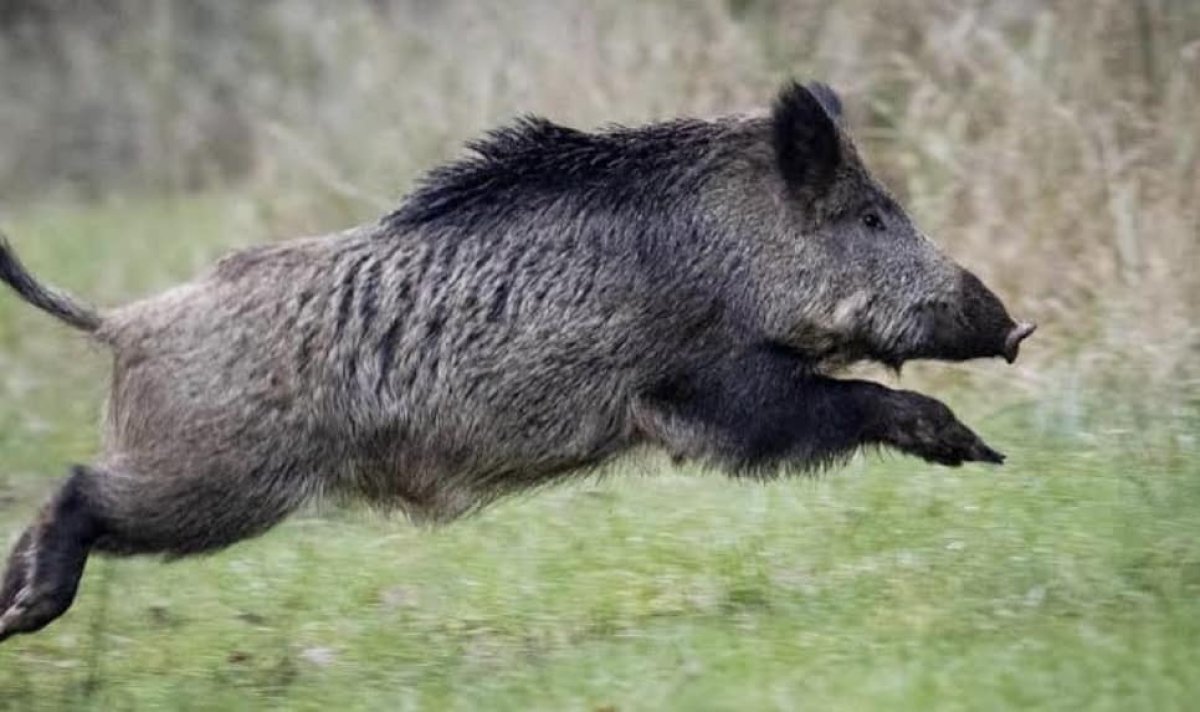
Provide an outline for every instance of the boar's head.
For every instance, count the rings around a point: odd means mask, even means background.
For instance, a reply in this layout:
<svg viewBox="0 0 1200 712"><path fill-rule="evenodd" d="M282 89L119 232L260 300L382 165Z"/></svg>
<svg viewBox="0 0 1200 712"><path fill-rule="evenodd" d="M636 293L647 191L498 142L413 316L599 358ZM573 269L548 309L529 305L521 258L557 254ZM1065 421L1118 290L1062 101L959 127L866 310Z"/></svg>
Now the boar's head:
<svg viewBox="0 0 1200 712"><path fill-rule="evenodd" d="M1015 322L997 296L974 275L953 261L916 227L907 213L866 168L841 123L841 103L835 92L823 85L790 84L781 91L764 126L769 147L749 189L757 195L743 203L753 204L757 217L753 220L754 274L765 325L771 340L818 363L844 363L867 358L896 367L911 359L961 360L1000 356L1012 363L1022 340L1031 334L1035 325Z"/></svg>

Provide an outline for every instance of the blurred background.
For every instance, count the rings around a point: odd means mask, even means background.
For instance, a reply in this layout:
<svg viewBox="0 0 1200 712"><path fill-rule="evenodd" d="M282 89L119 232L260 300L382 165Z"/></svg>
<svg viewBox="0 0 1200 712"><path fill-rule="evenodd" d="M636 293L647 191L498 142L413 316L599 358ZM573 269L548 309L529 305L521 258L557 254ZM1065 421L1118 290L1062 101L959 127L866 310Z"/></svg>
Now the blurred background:
<svg viewBox="0 0 1200 712"><path fill-rule="evenodd" d="M162 567L152 562L92 563L78 609L43 635L0 647L0 710L86 705L102 708L257 708L759 709L909 707L1186 708L1200 689L1200 210L1200 4L1190 0L660 0L656 1L282 0L3 0L0 4L0 222L35 273L103 304L116 304L187 279L229 249L372 221L395 206L422 172L459 154L463 141L525 112L582 128L761 109L785 78L820 79L840 90L862 152L928 233L1040 328L1016 364L915 365L899 383L940 394L1011 459L1005 469L954 472L871 454L831 477L750 487L652 462L620 466L656 478L609 478L502 505L470 521L431 534L367 513L319 511L219 557ZM0 294L0 536L10 543L66 465L94 453L108 358L10 296Z"/></svg>

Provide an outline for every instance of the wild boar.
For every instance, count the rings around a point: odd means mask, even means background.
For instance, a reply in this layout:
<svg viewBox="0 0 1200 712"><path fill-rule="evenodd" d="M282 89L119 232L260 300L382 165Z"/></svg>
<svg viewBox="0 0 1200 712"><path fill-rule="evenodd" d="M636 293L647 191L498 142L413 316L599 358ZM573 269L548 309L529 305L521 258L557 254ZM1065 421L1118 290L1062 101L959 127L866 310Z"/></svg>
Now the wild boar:
<svg viewBox="0 0 1200 712"><path fill-rule="evenodd" d="M445 522L505 495L586 471L638 446L649 445L738 474L768 475L833 463L865 445L884 445L945 465L1003 460L936 399L863 381L834 379L835 368L862 359L898 366L909 359L1013 358L1034 326L1015 322L992 291L937 249L865 167L842 123L840 99L824 85L788 84L763 115L677 121L588 133L529 117L471 144L472 154L431 172L396 211L374 224L338 234L253 248L228 256L205 276L157 296L102 313L36 281L0 240L0 277L25 299L112 349L114 365L104 449L93 464L78 466L13 548L0 597L0 639L46 626L71 605L89 552L178 556L210 551L261 533L316 496L349 496L400 509L413 518Z"/></svg>

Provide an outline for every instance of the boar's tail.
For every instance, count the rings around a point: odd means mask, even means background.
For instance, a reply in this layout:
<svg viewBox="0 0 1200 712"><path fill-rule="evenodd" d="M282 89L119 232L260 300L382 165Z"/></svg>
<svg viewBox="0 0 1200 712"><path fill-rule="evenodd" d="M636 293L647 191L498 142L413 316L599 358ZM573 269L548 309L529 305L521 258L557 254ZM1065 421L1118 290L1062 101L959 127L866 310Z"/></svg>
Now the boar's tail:
<svg viewBox="0 0 1200 712"><path fill-rule="evenodd" d="M78 329L91 333L97 332L102 322L100 314L93 308L56 289L43 284L36 280L21 263L12 249L6 236L0 231L0 279L10 287L26 301Z"/></svg>

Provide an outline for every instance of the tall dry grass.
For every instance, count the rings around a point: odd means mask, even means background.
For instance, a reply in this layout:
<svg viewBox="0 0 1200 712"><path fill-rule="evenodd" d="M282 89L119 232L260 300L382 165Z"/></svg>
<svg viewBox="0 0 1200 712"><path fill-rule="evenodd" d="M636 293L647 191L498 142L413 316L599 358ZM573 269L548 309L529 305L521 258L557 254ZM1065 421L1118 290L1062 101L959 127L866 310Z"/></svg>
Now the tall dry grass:
<svg viewBox="0 0 1200 712"><path fill-rule="evenodd" d="M284 236L366 220L390 208L420 172L456 153L462 140L517 113L535 112L578 126L738 111L764 105L781 78L820 77L842 90L867 157L945 248L1000 289L1018 313L1043 323L1018 372L985 371L984 383L1016 382L1031 392L1139 394L1143 404L1195 404L1200 390L1200 4L1183 0L968 0L732 0L460 2L272 0L260 3L25 0L0 17L6 32L0 51L0 186L13 201L33 195L106 196L232 187L270 234Z"/></svg>

